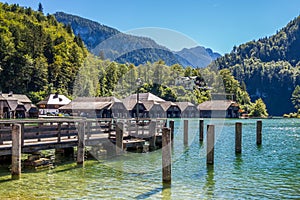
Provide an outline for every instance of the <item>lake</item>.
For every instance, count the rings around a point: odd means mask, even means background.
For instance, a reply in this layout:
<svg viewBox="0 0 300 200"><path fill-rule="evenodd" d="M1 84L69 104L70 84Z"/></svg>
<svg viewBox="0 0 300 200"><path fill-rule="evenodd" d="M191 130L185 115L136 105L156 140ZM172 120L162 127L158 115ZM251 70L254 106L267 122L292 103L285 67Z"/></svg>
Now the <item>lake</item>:
<svg viewBox="0 0 300 200"><path fill-rule="evenodd" d="M0 195L1 199L95 199L300 199L300 119L263 119L263 137L261 146L256 146L256 120L252 119L240 120L205 120L205 125L210 124L216 125L215 164L211 166L206 166L206 142L199 143L198 127L199 123L198 119L189 120L189 147L183 147L183 121L175 118L175 129L174 144L172 156L172 186L163 186L161 179L161 150L148 153L128 153L116 158L100 158L86 161L83 168L77 168L75 162L63 163L54 168L41 171L24 171L20 180L12 181L7 167L0 168ZM235 122L243 122L242 143L242 154L235 154Z"/></svg>

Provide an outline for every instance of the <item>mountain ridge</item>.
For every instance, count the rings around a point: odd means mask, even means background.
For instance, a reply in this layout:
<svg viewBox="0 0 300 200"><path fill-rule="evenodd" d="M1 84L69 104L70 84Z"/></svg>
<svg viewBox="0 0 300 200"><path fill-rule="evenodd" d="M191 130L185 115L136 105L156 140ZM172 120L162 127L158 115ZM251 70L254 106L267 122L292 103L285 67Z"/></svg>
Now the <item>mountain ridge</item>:
<svg viewBox="0 0 300 200"><path fill-rule="evenodd" d="M210 64L210 67L214 67L218 69L229 68L236 79L242 83L243 81L247 86L247 90L253 101L254 99L262 98L268 106L269 113L273 115L282 115L287 112L293 112L294 109L290 99L295 86L300 85L300 16L298 16L281 29L274 35L245 43L238 46L234 46L230 54L226 54Z"/></svg>
<svg viewBox="0 0 300 200"><path fill-rule="evenodd" d="M188 66L197 67L198 65L194 65L190 60L189 56L185 57L177 53L173 52L166 47L156 43L153 39L141 36L135 36L123 33L114 28L110 28L109 26L103 25L97 22L74 15L69 14L62 12L56 12L54 15L58 21L71 26L75 34L79 34L83 41L86 45L90 52L97 56L100 55L111 60L117 60L123 63L129 62L137 65L141 64L145 64L146 61L155 62L162 59L166 64L171 65L179 63L185 67ZM214 60L214 53L212 50L210 54L208 50L203 57L200 55L195 58L201 59L205 59L205 61L199 61L202 68L205 64L209 65L208 60ZM211 55L211 58L204 57ZM152 51L148 51L151 47ZM137 51L141 49L141 53ZM194 57L193 62L196 63ZM166 53L167 50L171 53ZM148 57L148 60L144 59Z"/></svg>

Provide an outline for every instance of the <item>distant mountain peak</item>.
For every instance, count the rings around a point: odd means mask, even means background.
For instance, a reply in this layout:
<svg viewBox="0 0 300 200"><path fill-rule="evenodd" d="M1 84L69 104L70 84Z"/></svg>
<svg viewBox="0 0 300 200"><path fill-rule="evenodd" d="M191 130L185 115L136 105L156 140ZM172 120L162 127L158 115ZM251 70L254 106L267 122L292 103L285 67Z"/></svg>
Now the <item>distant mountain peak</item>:
<svg viewBox="0 0 300 200"><path fill-rule="evenodd" d="M213 60L221 56L221 55L203 47L194 47L190 49L186 48L178 52L173 52L164 46L158 44L152 39L146 37L129 35L121 32L114 28L106 26L94 21L77 16L61 12L54 13L54 15L59 22L70 25L76 35L80 35L85 44L89 50L91 52L97 56L101 54L106 58L111 60L115 60L122 63L128 62L137 65L146 63L147 61L152 62L160 60L164 60L167 65L172 65L178 63L185 67L187 66L198 67L205 67Z"/></svg>
<svg viewBox="0 0 300 200"><path fill-rule="evenodd" d="M196 67L202 68L207 66L213 61L222 56L218 53L214 52L209 48L207 48L200 46L195 46L197 47L187 48L183 48L181 51L173 52L177 55L183 58L189 62L193 67L198 68Z"/></svg>

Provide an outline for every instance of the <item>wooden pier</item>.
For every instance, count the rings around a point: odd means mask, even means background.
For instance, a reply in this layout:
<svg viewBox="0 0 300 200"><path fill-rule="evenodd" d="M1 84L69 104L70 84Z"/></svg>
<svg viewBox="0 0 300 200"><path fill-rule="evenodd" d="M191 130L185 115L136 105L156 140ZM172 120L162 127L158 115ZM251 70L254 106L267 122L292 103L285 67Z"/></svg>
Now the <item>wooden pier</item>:
<svg viewBox="0 0 300 200"><path fill-rule="evenodd" d="M28 154L42 150L55 149L63 149L77 147L77 164L83 164L84 160L84 150L86 146L96 146L100 144L109 142L115 145L119 150L114 152L120 153L130 148L142 148L147 140L152 146L151 148L156 148L157 145L161 145L161 139L162 129L165 123L166 119L140 119L138 122L134 119L78 119L55 118L55 119L16 120L0 120L0 156L12 155L13 164L20 165L20 161L21 153L26 153ZM121 132L122 137L121 139L116 135L116 125L120 126L117 128L118 132Z"/></svg>

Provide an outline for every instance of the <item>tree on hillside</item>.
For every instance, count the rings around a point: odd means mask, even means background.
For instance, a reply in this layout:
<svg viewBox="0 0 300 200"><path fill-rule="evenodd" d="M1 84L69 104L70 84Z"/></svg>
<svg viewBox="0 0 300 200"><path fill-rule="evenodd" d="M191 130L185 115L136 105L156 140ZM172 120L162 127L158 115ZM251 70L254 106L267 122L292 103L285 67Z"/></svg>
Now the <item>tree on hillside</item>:
<svg viewBox="0 0 300 200"><path fill-rule="evenodd" d="M252 104L250 114L249 112L249 116L254 117L267 117L268 115L267 111L266 106L262 99L261 98L257 100L256 100L254 104Z"/></svg>
<svg viewBox="0 0 300 200"><path fill-rule="evenodd" d="M38 6L38 11L42 13L43 13L43 7L41 3L39 3Z"/></svg>
<svg viewBox="0 0 300 200"><path fill-rule="evenodd" d="M300 108L300 86L298 85L297 85L294 91L293 91L291 99L294 106L298 111Z"/></svg>

